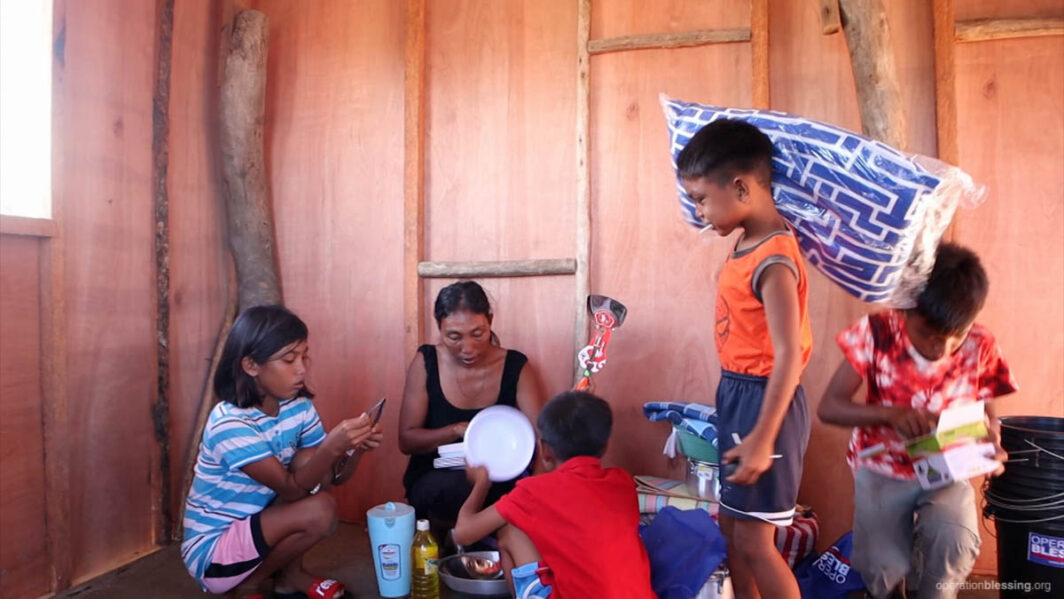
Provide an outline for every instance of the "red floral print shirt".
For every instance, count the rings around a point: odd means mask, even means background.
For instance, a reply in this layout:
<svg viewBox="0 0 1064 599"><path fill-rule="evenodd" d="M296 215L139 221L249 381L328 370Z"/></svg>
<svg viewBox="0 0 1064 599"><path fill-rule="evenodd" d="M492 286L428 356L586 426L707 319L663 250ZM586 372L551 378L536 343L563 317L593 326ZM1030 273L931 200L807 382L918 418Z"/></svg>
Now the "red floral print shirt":
<svg viewBox="0 0 1064 599"><path fill-rule="evenodd" d="M903 313L895 309L867 315L839 334L836 339L847 359L867 384L867 401L869 405L902 406L928 410L937 414L949 407L981 400L987 400L1016 391L1018 387L991 333L979 324L974 325L957 351L936 361L925 359L913 346L906 331ZM854 470L860 467L897 479L915 479L915 474L901 437L890 425L855 427L847 454L847 461ZM857 454L883 444L885 450L862 458Z"/></svg>

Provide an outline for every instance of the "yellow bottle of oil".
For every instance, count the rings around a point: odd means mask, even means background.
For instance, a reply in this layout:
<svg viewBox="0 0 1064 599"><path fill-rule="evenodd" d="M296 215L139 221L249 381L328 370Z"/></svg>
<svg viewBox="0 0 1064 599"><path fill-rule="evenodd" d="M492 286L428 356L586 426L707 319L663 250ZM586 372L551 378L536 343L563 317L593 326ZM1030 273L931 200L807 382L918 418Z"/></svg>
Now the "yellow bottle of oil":
<svg viewBox="0 0 1064 599"><path fill-rule="evenodd" d="M421 519L417 521L416 526L417 531L412 542L412 570L411 599L439 599L439 577L438 570L439 550L437 541L430 531L428 520Z"/></svg>

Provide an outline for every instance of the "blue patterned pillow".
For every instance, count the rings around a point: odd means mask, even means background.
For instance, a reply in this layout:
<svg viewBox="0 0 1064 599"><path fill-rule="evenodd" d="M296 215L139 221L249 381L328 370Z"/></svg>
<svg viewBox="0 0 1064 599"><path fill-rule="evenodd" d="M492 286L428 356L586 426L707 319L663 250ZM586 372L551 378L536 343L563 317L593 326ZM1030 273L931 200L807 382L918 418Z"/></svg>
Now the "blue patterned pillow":
<svg viewBox="0 0 1064 599"><path fill-rule="evenodd" d="M888 303L900 307L910 307L932 267L935 249L961 197L978 200L982 193L962 171L930 158L906 155L888 146L839 127L779 112L717 107L674 100L660 96L668 125L673 167L681 150L695 133L706 124L721 118L739 119L755 125L768 135L775 147L772 178L773 194L779 212L795 227L803 253L814 266L848 292L864 301ZM686 221L697 227L705 226L694 213L694 206L678 181L677 186Z"/></svg>

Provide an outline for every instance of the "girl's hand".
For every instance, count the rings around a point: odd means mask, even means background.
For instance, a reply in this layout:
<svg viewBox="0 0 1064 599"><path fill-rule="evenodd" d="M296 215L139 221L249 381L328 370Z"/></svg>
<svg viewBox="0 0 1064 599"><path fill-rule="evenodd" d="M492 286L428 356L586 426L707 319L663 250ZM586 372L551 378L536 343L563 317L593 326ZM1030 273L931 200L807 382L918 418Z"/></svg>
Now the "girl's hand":
<svg viewBox="0 0 1064 599"><path fill-rule="evenodd" d="M772 465L773 444L763 440L751 433L743 441L723 454L723 464L730 464L737 463L732 474L726 477L727 481L737 484L746 485L754 484L763 472L767 471Z"/></svg>
<svg viewBox="0 0 1064 599"><path fill-rule="evenodd" d="M364 452L373 450L380 446L383 436L383 434L380 429L379 425L373 425L369 434L363 441L359 443L357 449Z"/></svg>
<svg viewBox="0 0 1064 599"><path fill-rule="evenodd" d="M371 437L374 427L367 415L364 413L356 418L343 420L329 432L323 445L334 451L338 455L348 451L359 449L359 445Z"/></svg>
<svg viewBox="0 0 1064 599"><path fill-rule="evenodd" d="M887 420L889 425L893 427L904 439L910 439L929 434L937 425L938 416L932 412L924 409L918 409L898 406L891 408Z"/></svg>

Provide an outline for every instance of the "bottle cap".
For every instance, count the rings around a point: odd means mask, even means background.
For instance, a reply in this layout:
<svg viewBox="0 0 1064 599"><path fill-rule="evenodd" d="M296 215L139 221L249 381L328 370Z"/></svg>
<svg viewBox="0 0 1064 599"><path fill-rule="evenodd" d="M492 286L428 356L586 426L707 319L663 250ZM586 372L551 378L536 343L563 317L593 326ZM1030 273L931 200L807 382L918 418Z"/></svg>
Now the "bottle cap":
<svg viewBox="0 0 1064 599"><path fill-rule="evenodd" d="M416 523L416 529L419 531L429 531L429 521L426 519L419 519Z"/></svg>

